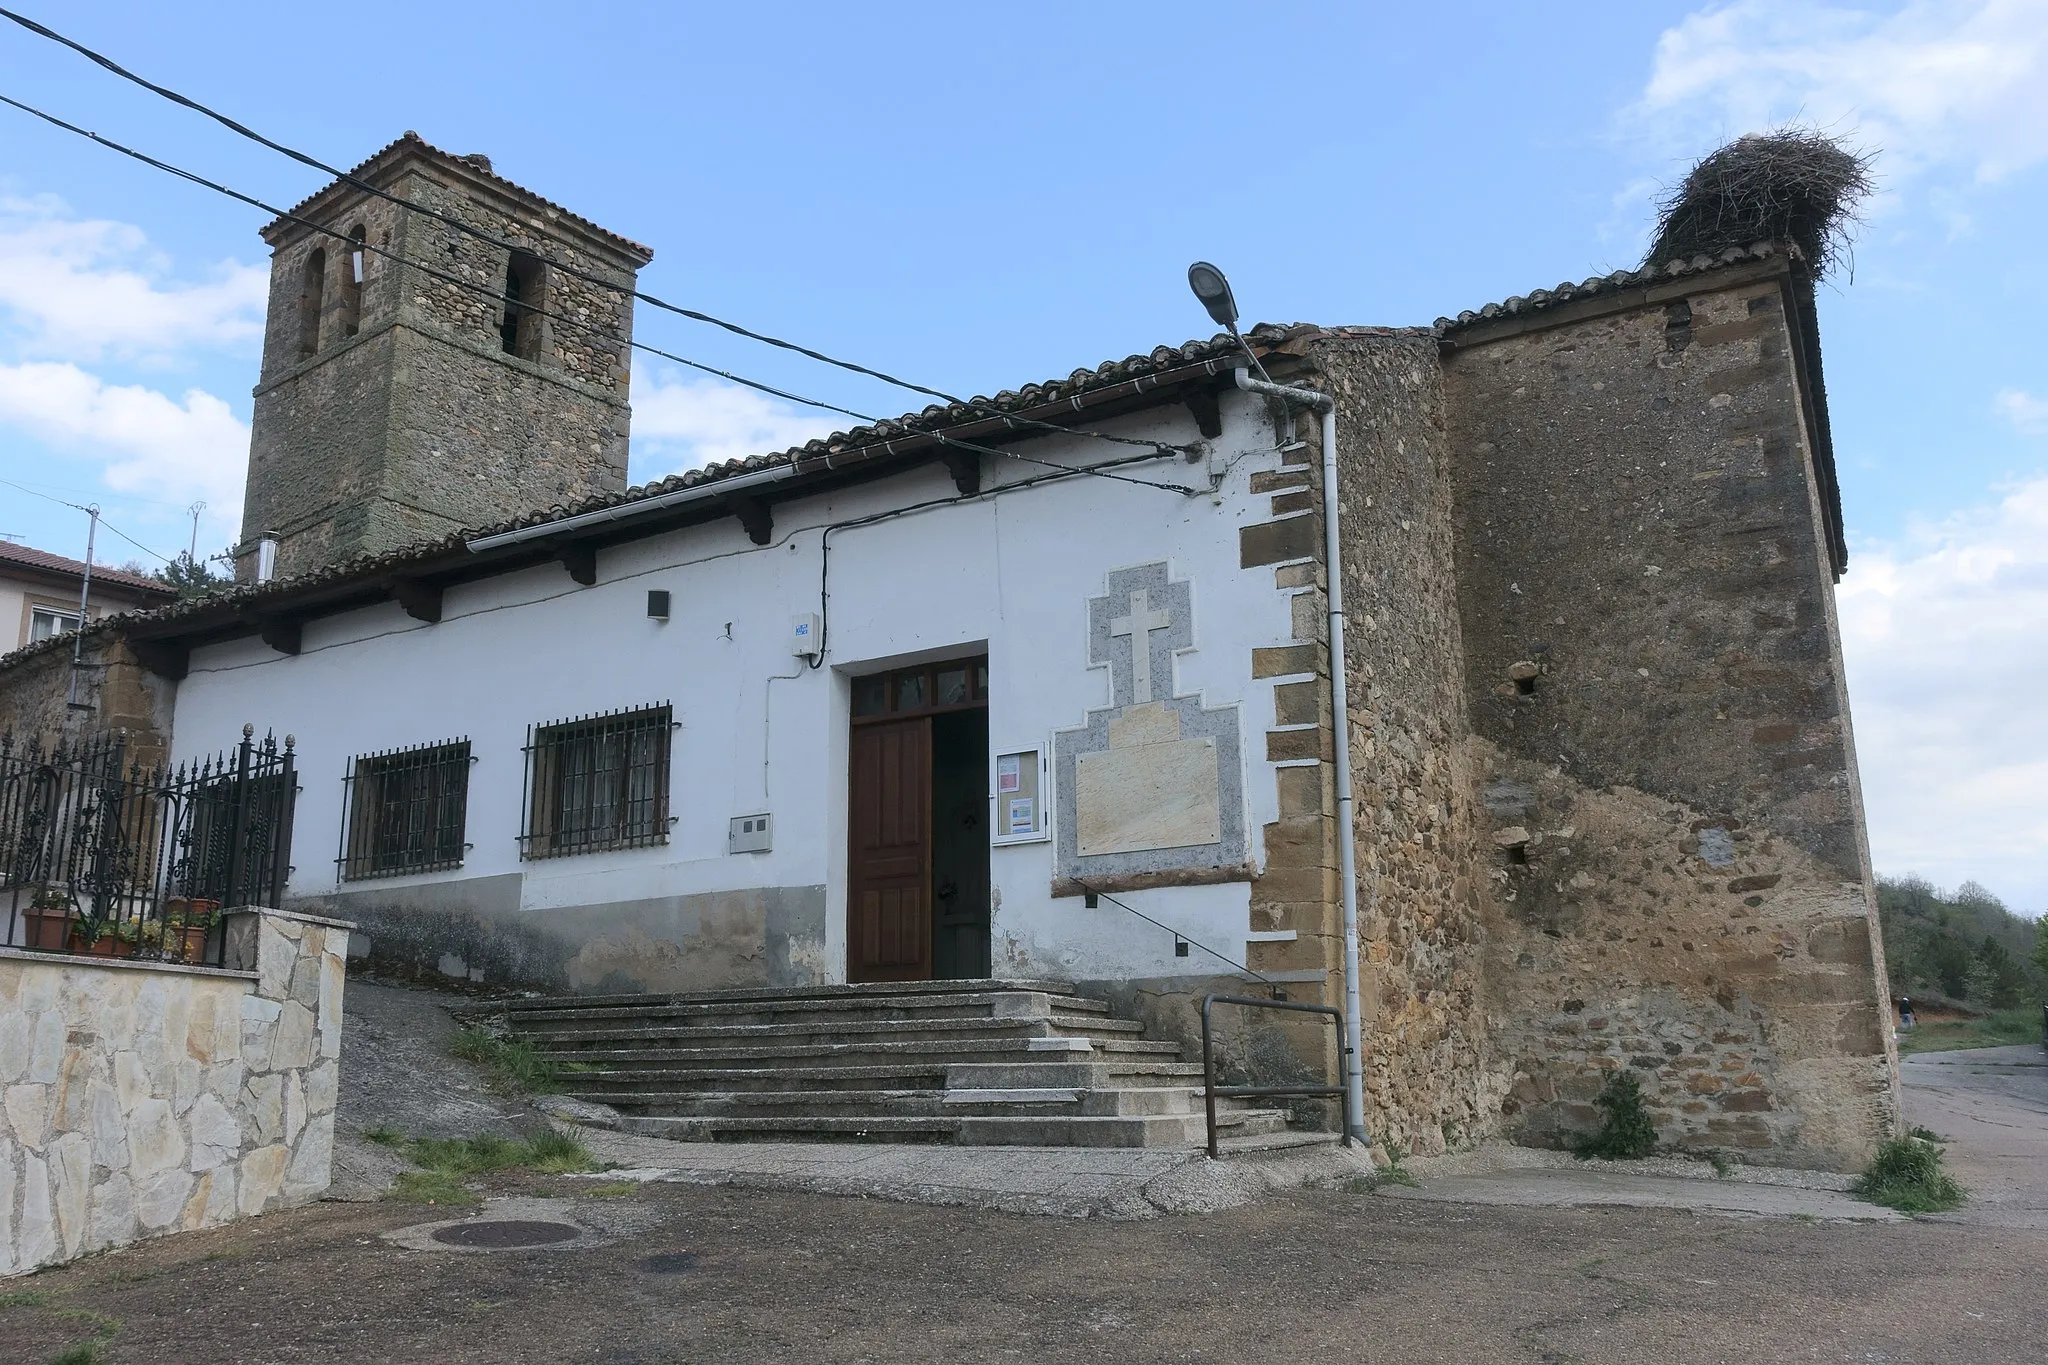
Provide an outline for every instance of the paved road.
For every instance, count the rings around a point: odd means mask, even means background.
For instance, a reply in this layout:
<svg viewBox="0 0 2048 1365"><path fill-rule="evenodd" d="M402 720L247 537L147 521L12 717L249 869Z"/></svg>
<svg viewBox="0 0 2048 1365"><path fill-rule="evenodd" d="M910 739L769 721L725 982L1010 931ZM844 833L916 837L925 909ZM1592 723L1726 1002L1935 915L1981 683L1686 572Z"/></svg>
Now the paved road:
<svg viewBox="0 0 2048 1365"><path fill-rule="evenodd" d="M1905 1117L1908 1124L1925 1126L1949 1140L1949 1162L1958 1178L1973 1190L1971 1205L1943 1219L1981 1226L2048 1230L2048 1050L2033 1045L1922 1054L1902 1060ZM2043 1264L2044 1294L2048 1294L2048 1263ZM2040 1358L2048 1361L2048 1342Z"/></svg>

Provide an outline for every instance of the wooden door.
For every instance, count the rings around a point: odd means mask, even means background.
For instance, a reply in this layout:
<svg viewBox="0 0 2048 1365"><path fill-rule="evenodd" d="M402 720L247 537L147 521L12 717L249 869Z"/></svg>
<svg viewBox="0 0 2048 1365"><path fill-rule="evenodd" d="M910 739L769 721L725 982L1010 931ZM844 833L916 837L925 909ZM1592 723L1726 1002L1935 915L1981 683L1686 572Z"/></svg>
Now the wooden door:
<svg viewBox="0 0 2048 1365"><path fill-rule="evenodd" d="M931 815L931 718L927 715L854 726L850 746L848 977L853 982L929 980L932 967L932 905L930 883Z"/></svg>

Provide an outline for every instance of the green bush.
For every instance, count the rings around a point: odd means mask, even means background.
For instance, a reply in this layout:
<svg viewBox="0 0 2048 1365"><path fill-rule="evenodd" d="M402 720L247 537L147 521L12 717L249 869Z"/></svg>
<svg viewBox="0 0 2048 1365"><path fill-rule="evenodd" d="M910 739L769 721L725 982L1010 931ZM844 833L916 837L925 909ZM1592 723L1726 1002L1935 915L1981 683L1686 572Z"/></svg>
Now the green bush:
<svg viewBox="0 0 2048 1365"><path fill-rule="evenodd" d="M493 1087L506 1094L548 1094L559 1090L559 1074L562 1069L526 1042L498 1036L480 1027L461 1028L451 1041L449 1051L453 1057L481 1066L487 1073Z"/></svg>
<svg viewBox="0 0 2048 1365"><path fill-rule="evenodd" d="M1657 1132L1643 1101L1640 1083L1632 1072L1624 1070L1612 1073L1594 1103L1606 1113L1602 1129L1579 1146L1577 1153L1580 1158L1637 1159L1650 1155L1657 1147Z"/></svg>
<svg viewBox="0 0 2048 1365"><path fill-rule="evenodd" d="M1940 1147L1915 1135L1890 1139L1881 1145L1870 1167L1854 1191L1868 1201L1913 1214L1945 1211L1962 1205L1968 1192L1942 1169L1944 1156Z"/></svg>

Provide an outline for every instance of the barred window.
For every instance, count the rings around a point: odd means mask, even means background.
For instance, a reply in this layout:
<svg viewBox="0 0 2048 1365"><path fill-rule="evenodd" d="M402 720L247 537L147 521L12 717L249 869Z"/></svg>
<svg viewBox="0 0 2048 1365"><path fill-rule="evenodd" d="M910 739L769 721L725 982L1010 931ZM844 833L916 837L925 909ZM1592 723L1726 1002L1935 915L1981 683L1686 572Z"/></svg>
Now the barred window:
<svg viewBox="0 0 2048 1365"><path fill-rule="evenodd" d="M533 859L667 843L670 822L668 807L671 737L674 727L671 705L663 705L582 718L534 728L529 737L527 824L522 836L522 857Z"/></svg>
<svg viewBox="0 0 2048 1365"><path fill-rule="evenodd" d="M345 783L343 848L339 860L341 881L349 881L462 867L465 852L466 800L471 760L471 741L465 739L355 757Z"/></svg>

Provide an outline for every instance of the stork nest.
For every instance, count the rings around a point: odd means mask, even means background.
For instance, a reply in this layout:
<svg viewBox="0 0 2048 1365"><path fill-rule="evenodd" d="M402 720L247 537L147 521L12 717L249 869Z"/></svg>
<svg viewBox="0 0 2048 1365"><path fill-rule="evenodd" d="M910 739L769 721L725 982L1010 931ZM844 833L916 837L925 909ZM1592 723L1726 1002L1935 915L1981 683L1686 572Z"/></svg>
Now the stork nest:
<svg viewBox="0 0 2048 1365"><path fill-rule="evenodd" d="M1659 231L1644 264L1649 267L1764 241L1783 242L1796 246L1816 280L1847 258L1858 204L1872 192L1871 155L1849 150L1839 141L1816 131L1789 128L1767 133L1745 135L1705 157L1660 205Z"/></svg>

